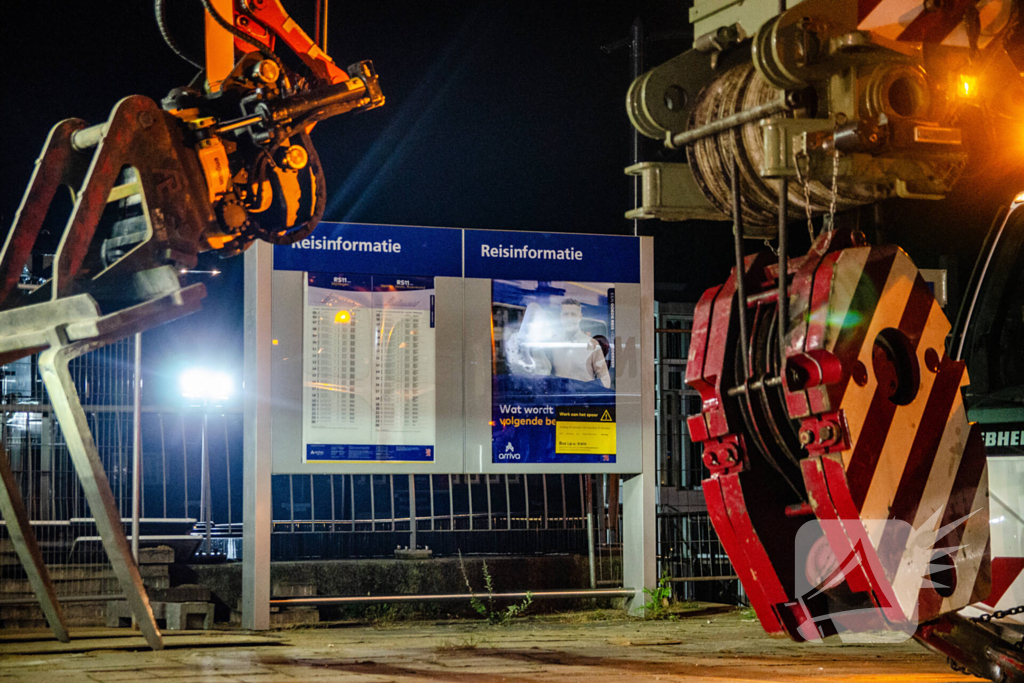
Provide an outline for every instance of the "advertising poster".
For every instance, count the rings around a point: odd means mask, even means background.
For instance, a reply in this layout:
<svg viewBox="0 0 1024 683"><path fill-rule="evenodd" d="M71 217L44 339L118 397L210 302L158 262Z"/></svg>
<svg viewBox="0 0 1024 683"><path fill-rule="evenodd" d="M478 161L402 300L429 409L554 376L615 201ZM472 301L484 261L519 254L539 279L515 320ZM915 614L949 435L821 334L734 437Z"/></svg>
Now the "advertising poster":
<svg viewBox="0 0 1024 683"><path fill-rule="evenodd" d="M612 283L509 280L492 281L492 462L505 464L526 463L612 463L616 458L614 315L615 289Z"/></svg>
<svg viewBox="0 0 1024 683"><path fill-rule="evenodd" d="M435 293L433 278L308 272L305 287L304 334L303 433L305 462L369 461L430 462L434 460L435 349L434 330Z"/></svg>

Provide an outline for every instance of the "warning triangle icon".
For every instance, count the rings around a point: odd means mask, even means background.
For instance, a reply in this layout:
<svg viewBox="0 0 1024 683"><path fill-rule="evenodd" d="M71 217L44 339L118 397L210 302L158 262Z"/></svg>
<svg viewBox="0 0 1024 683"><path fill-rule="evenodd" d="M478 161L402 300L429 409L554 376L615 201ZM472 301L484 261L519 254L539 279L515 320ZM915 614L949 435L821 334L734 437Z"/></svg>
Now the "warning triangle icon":
<svg viewBox="0 0 1024 683"><path fill-rule="evenodd" d="M607 410L606 409L600 418L600 421L606 422L610 422L613 421L609 411Z"/></svg>

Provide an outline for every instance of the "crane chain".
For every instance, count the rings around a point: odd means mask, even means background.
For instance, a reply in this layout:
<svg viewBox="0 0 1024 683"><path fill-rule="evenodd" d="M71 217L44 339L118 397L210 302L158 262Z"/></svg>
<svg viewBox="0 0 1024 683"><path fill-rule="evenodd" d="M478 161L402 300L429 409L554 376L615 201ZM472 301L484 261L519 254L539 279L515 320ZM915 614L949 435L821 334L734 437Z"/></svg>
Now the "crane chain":
<svg viewBox="0 0 1024 683"><path fill-rule="evenodd" d="M969 620L976 623L988 623L995 619L1002 619L1009 616L1014 616L1020 614L1024 614L1024 605L1019 605L1015 607L983 614L977 617L970 617ZM958 664L951 658L947 658L947 665L954 671L964 674L972 674L966 668ZM1003 640L1012 648L1017 651L1024 652L1024 638L1013 643Z"/></svg>
<svg viewBox="0 0 1024 683"><path fill-rule="evenodd" d="M972 621L979 623L988 623L995 619L1000 619L1021 614L1024 614L1024 605L1017 606L1003 610L997 610L991 613L982 614L981 616L971 618ZM1020 652L1024 652L1024 637L1013 643L1009 643L1011 647Z"/></svg>
<svg viewBox="0 0 1024 683"><path fill-rule="evenodd" d="M991 613L986 613L979 616L970 618L973 621L983 623L987 623L994 619L1002 619L1010 616L1014 616L1020 614L1024 614L1024 605L1020 605L1015 607L1002 610L997 610Z"/></svg>

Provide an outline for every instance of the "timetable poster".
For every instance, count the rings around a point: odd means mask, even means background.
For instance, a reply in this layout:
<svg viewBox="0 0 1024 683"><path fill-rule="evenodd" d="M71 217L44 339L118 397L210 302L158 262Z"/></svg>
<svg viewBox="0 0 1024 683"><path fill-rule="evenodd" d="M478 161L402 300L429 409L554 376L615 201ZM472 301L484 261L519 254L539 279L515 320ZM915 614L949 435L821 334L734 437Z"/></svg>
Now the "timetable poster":
<svg viewBox="0 0 1024 683"><path fill-rule="evenodd" d="M614 346L615 332L615 291L612 283L503 280L492 281L493 364L492 387L492 462L505 464L528 463L616 463L615 366Z"/></svg>
<svg viewBox="0 0 1024 683"><path fill-rule="evenodd" d="M435 425L435 292L433 278L327 273L307 273L304 296L303 415L304 462L434 462Z"/></svg>

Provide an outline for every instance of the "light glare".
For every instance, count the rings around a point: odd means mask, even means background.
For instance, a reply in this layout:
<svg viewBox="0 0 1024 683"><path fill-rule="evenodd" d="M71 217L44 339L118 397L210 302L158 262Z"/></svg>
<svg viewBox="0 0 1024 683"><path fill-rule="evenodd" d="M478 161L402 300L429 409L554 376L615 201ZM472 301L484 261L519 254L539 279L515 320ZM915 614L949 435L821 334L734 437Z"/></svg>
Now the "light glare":
<svg viewBox="0 0 1024 683"><path fill-rule="evenodd" d="M181 374L180 383L181 392L183 397L193 399L218 400L226 400L232 395L233 383L231 378L227 373L198 369L190 369Z"/></svg>
<svg viewBox="0 0 1024 683"><path fill-rule="evenodd" d="M965 98L974 98L977 94L977 78L974 76L963 74L958 75L958 96Z"/></svg>

